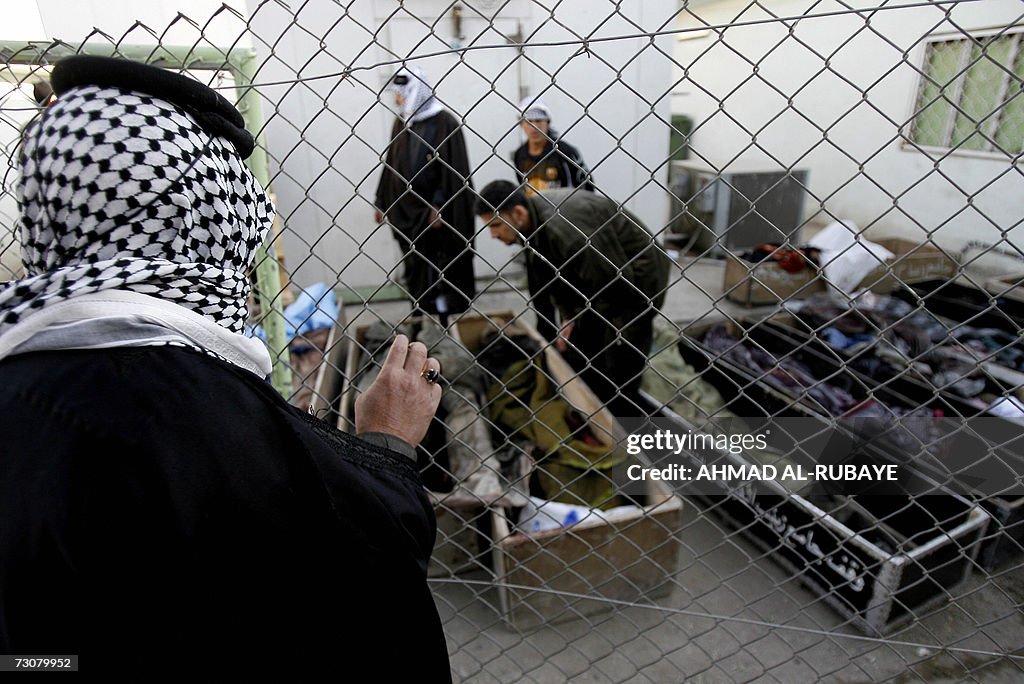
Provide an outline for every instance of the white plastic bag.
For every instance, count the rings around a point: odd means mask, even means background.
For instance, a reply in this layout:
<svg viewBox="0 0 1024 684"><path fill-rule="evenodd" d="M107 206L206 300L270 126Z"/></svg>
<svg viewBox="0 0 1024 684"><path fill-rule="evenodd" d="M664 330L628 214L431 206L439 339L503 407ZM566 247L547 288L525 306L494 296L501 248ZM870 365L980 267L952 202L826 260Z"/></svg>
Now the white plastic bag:
<svg viewBox="0 0 1024 684"><path fill-rule="evenodd" d="M998 416L1019 422L1024 422L1024 402L1012 396L1008 397L1001 397L997 399L989 406L988 411L991 415Z"/></svg>
<svg viewBox="0 0 1024 684"><path fill-rule="evenodd" d="M824 266L824 274L832 287L849 296L872 270L894 258L894 254L883 246L868 240L859 234L858 227L851 221L837 221L830 224L806 243L821 251L820 261Z"/></svg>
<svg viewBox="0 0 1024 684"><path fill-rule="evenodd" d="M519 518L518 528L525 533L532 534L573 525L581 522L610 521L621 520L637 513L640 509L636 506L621 506L605 511L582 506L549 501L535 497L530 497Z"/></svg>

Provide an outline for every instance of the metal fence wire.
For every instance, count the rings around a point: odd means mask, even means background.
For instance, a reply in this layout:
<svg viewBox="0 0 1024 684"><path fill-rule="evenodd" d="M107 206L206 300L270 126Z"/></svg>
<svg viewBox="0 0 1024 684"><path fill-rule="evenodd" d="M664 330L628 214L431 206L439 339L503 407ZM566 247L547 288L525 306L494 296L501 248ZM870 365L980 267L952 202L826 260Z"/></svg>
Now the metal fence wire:
<svg viewBox="0 0 1024 684"><path fill-rule="evenodd" d="M276 198L276 229L252 273L251 329L273 350L275 387L296 404L350 430L353 400L373 377L377 352L398 330L423 339L445 366L445 400L419 455L440 528L429 573L457 680L471 682L1015 682L1024 680L1024 538L1019 427L1024 414L1024 368L1021 225L1024 208L1024 1L748 0L585 2L581 0L253 1L216 6L212 1L169 16L154 4L139 21L113 11L57 41L24 36L4 42L0 126L8 169L0 198L0 250L4 279L19 277L13 162L23 127L46 105L49 68L72 53L119 55L190 73L237 102L260 146L248 164ZM494 180L522 181L553 224L576 228L574 252L555 264L559 296L548 298L532 281L543 262L490 236L519 219L458 233L447 211ZM616 351L636 344L624 328L652 302L636 289L622 293L641 259L596 255L602 233L627 225L647 229L650 243L672 263L649 343L636 408L621 410ZM440 209L440 225L474 262L475 294L462 312L455 296L422 295L422 265L439 259L417 240L398 242L396 208L411 195ZM404 68L455 122L441 141L414 116L396 122L395 75ZM568 165L520 164L512 154L545 119ZM553 337L568 318L561 295L580 300L592 326L561 355ZM454 261L427 279L464 288ZM381 206L378 182L397 173L399 193ZM420 164L409 179L403 155L417 150L441 165ZM899 483L856 478L896 465ZM467 167L441 149L463 139ZM572 175L582 185L563 195L549 189ZM604 396L600 373L613 376L619 396ZM588 268L608 281L586 291ZM819 477L782 476L825 465ZM437 192L454 173L457 187ZM606 199L588 214L577 207Z"/></svg>

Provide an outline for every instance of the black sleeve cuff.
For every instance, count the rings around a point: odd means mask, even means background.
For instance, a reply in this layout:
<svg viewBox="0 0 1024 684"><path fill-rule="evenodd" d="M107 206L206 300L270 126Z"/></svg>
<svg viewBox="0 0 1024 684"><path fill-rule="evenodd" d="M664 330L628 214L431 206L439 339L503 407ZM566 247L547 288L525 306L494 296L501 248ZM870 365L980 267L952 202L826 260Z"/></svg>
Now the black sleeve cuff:
<svg viewBox="0 0 1024 684"><path fill-rule="evenodd" d="M415 448L405 441L391 434L378 432L365 432L358 435L360 439L372 445L391 450L415 462L416 458Z"/></svg>

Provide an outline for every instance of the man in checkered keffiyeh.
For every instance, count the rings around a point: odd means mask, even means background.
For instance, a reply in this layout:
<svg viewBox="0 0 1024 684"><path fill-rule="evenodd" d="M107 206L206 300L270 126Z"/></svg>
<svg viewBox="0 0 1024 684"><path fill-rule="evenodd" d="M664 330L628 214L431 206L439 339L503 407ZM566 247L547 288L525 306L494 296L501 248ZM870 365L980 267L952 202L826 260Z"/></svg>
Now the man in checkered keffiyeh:
<svg viewBox="0 0 1024 684"><path fill-rule="evenodd" d="M94 58L76 58L86 64L56 71L55 84L61 96L26 130L19 160L23 171L16 191L21 210L22 257L28 277L0 291L0 355L50 347L59 340L62 348L113 345L181 344L233 359L245 357L242 365L264 374L270 361L256 342L241 337L249 288L246 271L270 226L274 212L266 194L243 163L239 149L215 127L200 125L203 118L170 101L123 87L77 83ZM241 118L229 103L215 101L221 111L205 115L233 128L234 138L247 157L253 140L243 129ZM158 322L140 312L172 312L192 325L163 325L173 330L157 334L152 326ZM125 321L124 310L131 308L136 315L119 340L104 332ZM88 306L90 323L78 312Z"/></svg>
<svg viewBox="0 0 1024 684"><path fill-rule="evenodd" d="M246 274L272 220L267 195L242 163L254 147L238 112L214 91L185 76L122 60L78 56L59 62L51 75L57 98L26 131L19 160L23 174L17 188L26 277L0 291L0 409L5 421L0 448L0 653L81 654L83 672L131 674L158 667L162 676L226 678L330 670L344 677L344 662L365 661L385 681L450 681L448 654L440 621L425 578L437 525L415 464L415 451L440 401L439 367L424 345L397 338L377 379L356 402L356 435L346 434L291 406L265 380L271 361L261 342L241 335L248 289Z"/></svg>

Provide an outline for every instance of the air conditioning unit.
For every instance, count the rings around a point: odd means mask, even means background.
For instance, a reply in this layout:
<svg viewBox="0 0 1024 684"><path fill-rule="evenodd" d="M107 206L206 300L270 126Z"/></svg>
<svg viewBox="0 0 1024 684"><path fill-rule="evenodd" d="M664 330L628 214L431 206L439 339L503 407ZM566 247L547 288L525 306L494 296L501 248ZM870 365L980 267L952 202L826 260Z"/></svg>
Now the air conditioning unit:
<svg viewBox="0 0 1024 684"><path fill-rule="evenodd" d="M781 170L777 168L753 167L735 163L719 171L699 160L671 161L669 185L672 197L668 240L693 242L692 248L712 256L723 257L726 249L734 253L762 243L798 244L805 203L808 174L807 170Z"/></svg>

